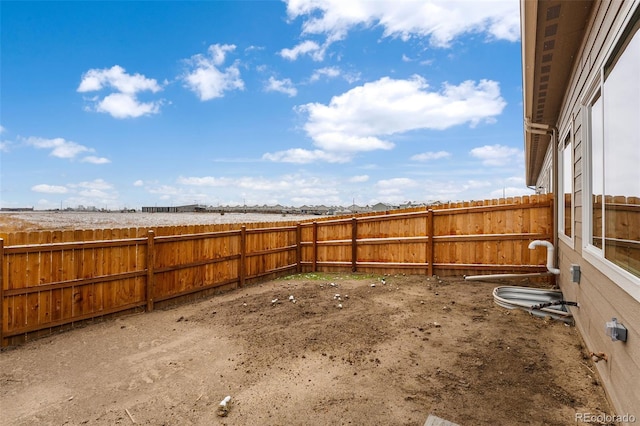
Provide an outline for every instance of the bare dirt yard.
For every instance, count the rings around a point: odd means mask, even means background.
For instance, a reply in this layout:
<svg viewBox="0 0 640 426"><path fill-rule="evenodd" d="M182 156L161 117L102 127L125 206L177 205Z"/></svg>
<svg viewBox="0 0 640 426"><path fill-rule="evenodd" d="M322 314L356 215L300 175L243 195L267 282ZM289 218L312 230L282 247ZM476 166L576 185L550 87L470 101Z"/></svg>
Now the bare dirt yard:
<svg viewBox="0 0 640 426"><path fill-rule="evenodd" d="M319 217L310 215L242 213L227 213L223 215L216 213L147 213L139 212L131 213L109 212L82 212L64 211L58 212L43 211L19 212L0 212L0 233L4 233L24 231L94 229L191 225L201 225L235 223L274 222L298 221Z"/></svg>
<svg viewBox="0 0 640 426"><path fill-rule="evenodd" d="M491 291L499 284L420 276L389 276L318 274L300 274L224 293L192 304L104 321L4 350L0 355L0 404L3 424L106 425L118 424L193 425L422 425L430 413L461 425L575 425L576 413L612 413L576 329L558 321L533 316L523 310L507 310L494 304ZM226 418L218 416L219 403L227 396L232 397Z"/></svg>

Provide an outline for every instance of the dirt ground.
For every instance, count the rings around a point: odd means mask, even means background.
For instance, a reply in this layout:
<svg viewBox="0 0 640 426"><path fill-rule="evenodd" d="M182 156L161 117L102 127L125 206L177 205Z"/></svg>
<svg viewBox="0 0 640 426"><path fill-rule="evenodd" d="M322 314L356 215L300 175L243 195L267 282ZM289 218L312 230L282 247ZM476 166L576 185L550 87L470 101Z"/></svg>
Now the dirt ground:
<svg viewBox="0 0 640 426"><path fill-rule="evenodd" d="M507 310L493 304L492 289L500 284L421 276L394 276L301 274L223 293L192 304L100 322L3 351L0 355L0 403L3 424L102 425L122 424L193 425L422 425L430 413L461 425L574 425L576 413L611 413L591 359L586 354L575 328L558 321L533 316L523 310ZM219 403L227 396L232 397L226 418L218 416Z"/></svg>
<svg viewBox="0 0 640 426"><path fill-rule="evenodd" d="M145 213L141 212L131 213L109 212L81 212L65 211L59 212L41 211L17 212L0 212L0 233L18 232L22 231L96 229L114 228L149 227L190 225L204 225L234 223L276 222L299 221L319 217L312 215L241 213L227 213L223 215L216 213L193 213L189 212L177 213Z"/></svg>

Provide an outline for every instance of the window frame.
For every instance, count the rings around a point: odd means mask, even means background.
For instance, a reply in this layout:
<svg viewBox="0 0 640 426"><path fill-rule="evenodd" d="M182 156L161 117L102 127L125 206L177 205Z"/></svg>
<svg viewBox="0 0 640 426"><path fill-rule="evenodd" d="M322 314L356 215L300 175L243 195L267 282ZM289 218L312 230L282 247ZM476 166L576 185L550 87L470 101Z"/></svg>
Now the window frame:
<svg viewBox="0 0 640 426"><path fill-rule="evenodd" d="M605 88L605 73L609 65L615 64L614 57L621 52L620 48L629 44L630 40L640 35L640 29L631 35L626 32L637 24L630 17L622 26L614 41L610 46L601 62L594 65L595 72L581 101L581 109L583 122L582 131L583 150L582 155L583 162L582 185L582 255L584 259L636 300L640 302L640 278L605 258L606 243L604 239L606 234L604 211L601 224L602 234L602 249L592 244L593 230L593 192L592 179L593 175L592 166L592 146L593 142L591 132L592 126L591 109L599 96L604 107ZM604 136L606 132L604 124L604 108L601 113L603 149L606 143ZM558 231L559 237L562 238L563 231ZM604 184L604 159L603 161L603 186ZM629 15L636 15L637 11Z"/></svg>
<svg viewBox="0 0 640 426"><path fill-rule="evenodd" d="M575 162L574 139L574 133L571 125L562 135L558 142L557 152L558 158L558 182L557 180L558 207L557 211L558 235L559 239L574 249L575 235ZM570 173L571 183L571 205L569 221L571 222L571 235L565 235L565 224L567 219L564 214L565 210L564 196L565 192L564 178L565 166L564 167L565 151L569 147L571 172Z"/></svg>

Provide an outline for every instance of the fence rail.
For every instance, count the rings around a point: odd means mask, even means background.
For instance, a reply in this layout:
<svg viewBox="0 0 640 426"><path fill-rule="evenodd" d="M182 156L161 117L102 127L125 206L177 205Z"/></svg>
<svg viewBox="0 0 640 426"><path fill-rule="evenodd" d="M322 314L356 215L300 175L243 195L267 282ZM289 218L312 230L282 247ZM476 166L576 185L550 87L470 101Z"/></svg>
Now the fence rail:
<svg viewBox="0 0 640 426"><path fill-rule="evenodd" d="M290 273L312 271L432 274L449 275L484 272L544 272L545 254L542 250L528 250L528 243L535 239L550 240L553 234L553 216L552 197L547 195L440 207L334 219L330 218L278 226L243 225L237 230L231 226L213 228L186 226L181 228L161 229L80 230L60 233L42 232L7 234L0 241L0 340L3 346L22 342L86 320L134 310L152 311L158 305L189 296L205 295L222 289L233 288Z"/></svg>

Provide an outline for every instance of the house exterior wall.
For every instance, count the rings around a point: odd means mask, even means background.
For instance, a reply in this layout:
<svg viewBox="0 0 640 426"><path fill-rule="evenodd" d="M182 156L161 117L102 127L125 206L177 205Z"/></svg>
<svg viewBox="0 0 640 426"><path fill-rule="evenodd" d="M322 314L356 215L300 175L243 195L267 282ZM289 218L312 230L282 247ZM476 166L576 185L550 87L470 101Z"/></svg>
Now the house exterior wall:
<svg viewBox="0 0 640 426"><path fill-rule="evenodd" d="M583 219L583 206L590 201L591 191L587 186L587 171L590 166L588 117L584 99L598 82L600 70L612 54L613 47L617 45L634 12L640 5L639 0L623 1L616 0L598 2L594 8L588 28L577 56L556 127L561 138L570 132L573 138L573 213L571 238L565 237L559 228L558 253L558 266L561 272L558 282L566 300L577 301L580 307L571 309L588 351L606 353L609 360L596 363L599 374L617 415L629 414L635 416L636 422L640 422L640 303L639 290L629 286L626 278L624 286L609 270L617 267L604 268L601 262L594 262L586 252L586 244L583 232L587 226ZM605 334L605 324L614 317L628 329L627 342L613 341ZM548 187L549 174L559 172L553 169L552 162L548 161L538 177L537 187ZM570 265L580 265L581 277L579 284L571 282ZM551 150L558 149L551 144L546 156L552 158ZM636 283L640 289L640 279Z"/></svg>
<svg viewBox="0 0 640 426"><path fill-rule="evenodd" d="M536 194L544 194L551 193L555 192L554 185L553 169L552 156L552 151L550 148L546 153L544 161L543 167L537 181L536 188Z"/></svg>

